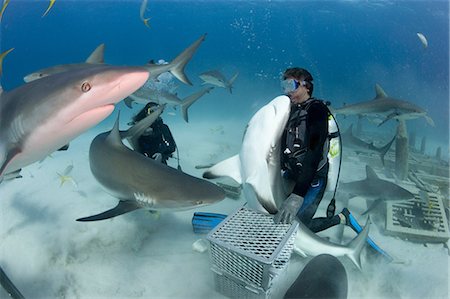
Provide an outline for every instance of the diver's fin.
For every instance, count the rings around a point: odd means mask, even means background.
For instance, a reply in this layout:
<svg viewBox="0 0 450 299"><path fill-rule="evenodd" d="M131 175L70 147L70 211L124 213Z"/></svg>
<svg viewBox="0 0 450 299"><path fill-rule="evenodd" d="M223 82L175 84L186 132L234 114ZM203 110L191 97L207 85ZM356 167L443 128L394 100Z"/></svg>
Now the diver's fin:
<svg viewBox="0 0 450 299"><path fill-rule="evenodd" d="M194 233L201 234L205 234L212 230L215 227L227 217L227 215L215 213L201 212L196 212L193 214L192 223Z"/></svg>
<svg viewBox="0 0 450 299"><path fill-rule="evenodd" d="M367 243L375 250L388 260L388 262L392 262L394 260L388 253L383 250L369 237L367 237ZM359 234L363 229L361 226L353 216L351 213L348 215L350 223L348 225L357 233Z"/></svg>
<svg viewBox="0 0 450 299"><path fill-rule="evenodd" d="M101 213L87 217L77 219L76 221L85 222L90 221L94 221L103 220L115 217L135 210L141 208L135 201L123 201L121 200L116 207Z"/></svg>

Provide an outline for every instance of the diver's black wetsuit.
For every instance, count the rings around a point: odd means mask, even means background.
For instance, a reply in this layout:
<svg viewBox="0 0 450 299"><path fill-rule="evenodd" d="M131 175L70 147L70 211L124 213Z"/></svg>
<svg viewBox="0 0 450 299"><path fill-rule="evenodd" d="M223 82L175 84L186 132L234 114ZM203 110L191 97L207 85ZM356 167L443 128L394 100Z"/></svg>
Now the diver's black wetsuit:
<svg viewBox="0 0 450 299"><path fill-rule="evenodd" d="M151 130L149 130L139 137L138 141L139 147L139 152L151 158L154 154L159 153L162 155L162 163L167 164L168 157L171 157L173 153L176 149L176 144L169 128L166 124L165 125L160 117L150 126Z"/></svg>
<svg viewBox="0 0 450 299"><path fill-rule="evenodd" d="M324 149L325 143L328 142L328 120L329 110L322 101L311 98L300 104L292 104L290 115L282 140L282 163L286 176L296 182L293 193L303 197L304 201L297 214L297 217L314 232L318 232L340 223L340 218L336 215L331 218L313 218L314 215L322 199L326 188L328 171L329 166Z"/></svg>

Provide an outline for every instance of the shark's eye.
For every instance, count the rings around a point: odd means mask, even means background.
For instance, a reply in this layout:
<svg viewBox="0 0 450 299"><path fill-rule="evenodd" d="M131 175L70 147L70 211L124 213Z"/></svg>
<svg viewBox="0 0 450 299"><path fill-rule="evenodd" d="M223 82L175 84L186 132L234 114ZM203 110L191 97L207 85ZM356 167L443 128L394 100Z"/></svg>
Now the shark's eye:
<svg viewBox="0 0 450 299"><path fill-rule="evenodd" d="M196 201L196 205L200 205L203 204L203 201L199 200L200 201Z"/></svg>
<svg viewBox="0 0 450 299"><path fill-rule="evenodd" d="M89 82L83 82L81 86L81 91L84 92L88 92L91 88L91 86Z"/></svg>

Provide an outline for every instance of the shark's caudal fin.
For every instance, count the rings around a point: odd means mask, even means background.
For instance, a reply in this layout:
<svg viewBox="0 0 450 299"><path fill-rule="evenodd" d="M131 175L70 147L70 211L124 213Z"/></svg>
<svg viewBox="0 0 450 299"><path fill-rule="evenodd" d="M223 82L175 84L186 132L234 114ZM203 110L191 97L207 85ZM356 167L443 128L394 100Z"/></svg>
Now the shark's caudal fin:
<svg viewBox="0 0 450 299"><path fill-rule="evenodd" d="M184 83L189 85L193 85L184 72L185 67L190 60L197 49L200 45L206 38L206 33L193 43L193 44L187 48L174 59L169 65L169 71L178 79Z"/></svg>
<svg viewBox="0 0 450 299"><path fill-rule="evenodd" d="M240 72L236 72L236 74L229 80L228 87L231 94L232 92L232 87L234 86L232 86L237 77L238 77L239 73Z"/></svg>
<svg viewBox="0 0 450 299"><path fill-rule="evenodd" d="M235 180L237 183L242 184L242 180L240 172L240 161L239 154L231 157L216 164L203 173L203 178L212 179L227 176Z"/></svg>
<svg viewBox="0 0 450 299"><path fill-rule="evenodd" d="M202 90L183 99L181 106L183 119L187 122L188 122L188 108L197 100L205 94L210 92L214 87L209 87Z"/></svg>
<svg viewBox="0 0 450 299"><path fill-rule="evenodd" d="M370 224L371 223L370 218L368 218L364 227L364 228L361 233L360 233L350 242L348 246L351 250L350 249L350 253L346 254L358 268L359 269L361 270L361 262L360 258L361 252L363 248L366 243L366 240L368 236Z"/></svg>
<svg viewBox="0 0 450 299"><path fill-rule="evenodd" d="M141 208L136 201L125 201L121 200L116 207L113 208L104 212L91 216L77 219L76 221L82 222L95 221L103 220L115 217Z"/></svg>
<svg viewBox="0 0 450 299"><path fill-rule="evenodd" d="M386 154L389 150L392 144L395 140L397 136L396 134L389 143L388 143L380 149L380 156L382 163L383 167L385 165L385 161L384 158Z"/></svg>
<svg viewBox="0 0 450 299"><path fill-rule="evenodd" d="M104 53L105 45L106 44L102 43L92 52L88 58L87 57L86 63L97 64L105 63L104 62Z"/></svg>
<svg viewBox="0 0 450 299"><path fill-rule="evenodd" d="M15 49L13 48L10 49L5 51L0 54L0 77L2 74L2 69L3 61L7 54L9 53L13 50Z"/></svg>

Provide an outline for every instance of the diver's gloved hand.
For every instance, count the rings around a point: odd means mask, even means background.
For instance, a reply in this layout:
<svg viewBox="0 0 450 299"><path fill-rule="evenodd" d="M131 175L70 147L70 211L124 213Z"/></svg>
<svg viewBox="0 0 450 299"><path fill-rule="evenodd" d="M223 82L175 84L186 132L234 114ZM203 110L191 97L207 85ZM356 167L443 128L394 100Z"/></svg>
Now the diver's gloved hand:
<svg viewBox="0 0 450 299"><path fill-rule="evenodd" d="M278 224L280 223L289 224L293 222L296 218L296 215L300 208L303 202L303 197L300 196L293 193L282 203L282 205L277 214L275 214L274 219L274 223Z"/></svg>
<svg viewBox="0 0 450 299"><path fill-rule="evenodd" d="M158 162L162 162L162 154L160 153L155 153L154 155L153 153L152 159L153 159Z"/></svg>

